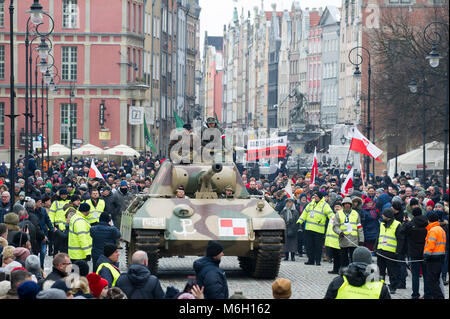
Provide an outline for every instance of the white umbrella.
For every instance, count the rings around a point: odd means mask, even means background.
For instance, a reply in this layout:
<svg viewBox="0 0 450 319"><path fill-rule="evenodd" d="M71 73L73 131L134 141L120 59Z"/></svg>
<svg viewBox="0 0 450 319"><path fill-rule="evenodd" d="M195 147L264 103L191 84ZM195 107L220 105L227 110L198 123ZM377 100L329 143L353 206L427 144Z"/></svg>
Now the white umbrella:
<svg viewBox="0 0 450 319"><path fill-rule="evenodd" d="M104 151L103 155L122 156L132 156L137 155L135 156L140 156L140 153L132 148L126 145L120 144L122 145L118 145L110 149Z"/></svg>
<svg viewBox="0 0 450 319"><path fill-rule="evenodd" d="M66 156L70 155L70 149L60 144L54 144L49 147L49 156L52 157Z"/></svg>
<svg viewBox="0 0 450 319"><path fill-rule="evenodd" d="M88 156L99 155L103 155L104 151L101 148L91 144L86 144L74 150L73 151L73 155L80 156Z"/></svg>

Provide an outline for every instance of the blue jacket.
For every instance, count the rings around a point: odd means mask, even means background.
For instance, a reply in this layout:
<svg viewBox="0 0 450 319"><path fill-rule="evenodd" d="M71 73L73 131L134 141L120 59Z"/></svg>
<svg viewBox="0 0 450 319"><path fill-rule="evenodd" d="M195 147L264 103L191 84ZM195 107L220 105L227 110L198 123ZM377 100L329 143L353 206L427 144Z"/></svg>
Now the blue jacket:
<svg viewBox="0 0 450 319"><path fill-rule="evenodd" d="M40 227L44 234L48 237L48 230L52 231L53 233L54 229L47 212L42 206L40 209L38 209L31 211L31 214L35 215L39 219L39 223Z"/></svg>
<svg viewBox="0 0 450 319"><path fill-rule="evenodd" d="M376 200L376 207L379 211L381 215L380 216L382 215L383 210L392 206L391 201L391 197L386 193L382 193Z"/></svg>
<svg viewBox="0 0 450 319"><path fill-rule="evenodd" d="M114 226L110 226L108 223L101 221L97 225L90 227L90 234L92 238L92 259L95 268L97 264L96 262L99 257L103 254L104 250L104 245L107 244L117 245L118 244L117 240L121 238L121 234L118 228Z"/></svg>
<svg viewBox="0 0 450 319"><path fill-rule="evenodd" d="M121 275L116 282L116 287L120 288L126 295L128 299L160 299L164 298L164 292L158 279L156 276L152 275L146 266L139 264L132 264L129 268L127 273L121 274Z"/></svg>
<svg viewBox="0 0 450 319"><path fill-rule="evenodd" d="M369 209L367 209L363 205L362 211L365 217L362 223L365 241L371 241L375 240L378 236L380 224L379 220L382 212L378 213L377 213L375 208L372 209L372 213Z"/></svg>
<svg viewBox="0 0 450 319"><path fill-rule="evenodd" d="M204 286L204 293L205 299L228 299L229 297L228 286L226 276L224 271L219 268L219 263L221 262L216 261L210 257L205 256L201 258L194 261L193 267L197 277L197 281L200 287Z"/></svg>

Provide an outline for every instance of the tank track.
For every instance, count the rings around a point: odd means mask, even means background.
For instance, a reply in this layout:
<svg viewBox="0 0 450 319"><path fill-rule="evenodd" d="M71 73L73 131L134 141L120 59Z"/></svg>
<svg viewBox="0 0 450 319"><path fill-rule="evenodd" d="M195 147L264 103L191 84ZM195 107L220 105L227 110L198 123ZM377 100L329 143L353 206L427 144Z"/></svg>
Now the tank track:
<svg viewBox="0 0 450 319"><path fill-rule="evenodd" d="M158 263L160 256L160 248L163 241L163 232L156 230L151 230L137 229L133 230L132 237L132 242L127 244L127 266L129 267L131 263L131 257L134 252L138 250L142 250L147 252L148 258L148 269L150 270L151 274L156 275L158 272Z"/></svg>
<svg viewBox="0 0 450 319"><path fill-rule="evenodd" d="M238 257L239 262L242 269L253 277L263 279L272 279L278 276L282 256L283 236L283 231L256 231L255 250L250 256Z"/></svg>

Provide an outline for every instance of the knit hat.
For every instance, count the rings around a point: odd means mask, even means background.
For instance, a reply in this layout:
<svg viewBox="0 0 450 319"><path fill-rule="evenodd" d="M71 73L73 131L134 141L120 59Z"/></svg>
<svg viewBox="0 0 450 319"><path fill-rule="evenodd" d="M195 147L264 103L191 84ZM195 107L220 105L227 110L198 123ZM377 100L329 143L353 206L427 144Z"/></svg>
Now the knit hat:
<svg viewBox="0 0 450 319"><path fill-rule="evenodd" d="M428 200L426 204L426 206L432 206L430 207L434 208L434 204L435 205L433 200Z"/></svg>
<svg viewBox="0 0 450 319"><path fill-rule="evenodd" d="M402 203L397 201L393 201L392 204L392 208L393 208L398 211L400 211L402 208Z"/></svg>
<svg viewBox="0 0 450 319"><path fill-rule="evenodd" d="M117 249L117 245L107 244L105 244L104 247L104 255L107 257L111 256L118 248Z"/></svg>
<svg viewBox="0 0 450 319"><path fill-rule="evenodd" d="M81 197L79 195L75 194L71 196L70 201L73 202L78 201L76 200L81 200Z"/></svg>
<svg viewBox="0 0 450 319"><path fill-rule="evenodd" d="M14 261L10 263L4 268L4 272L7 274L10 274L15 268L22 267L22 266L19 262L15 261Z"/></svg>
<svg viewBox="0 0 450 319"><path fill-rule="evenodd" d="M324 195L321 191L318 191L314 192L314 195L316 195L320 198L318 199L322 199L324 196Z"/></svg>
<svg viewBox="0 0 450 319"><path fill-rule="evenodd" d="M195 296L194 296L190 293L184 293L180 294L177 298L178 299L196 299Z"/></svg>
<svg viewBox="0 0 450 319"><path fill-rule="evenodd" d="M39 293L40 289L39 285L36 282L32 281L25 281L19 285L17 289L17 291L19 299L36 299L37 294Z"/></svg>
<svg viewBox="0 0 450 319"><path fill-rule="evenodd" d="M383 215L386 217L391 219L394 218L394 213L392 209L391 208L387 208L383 210Z"/></svg>
<svg viewBox="0 0 450 319"><path fill-rule="evenodd" d="M417 205L419 205L419 203L418 199L414 198L411 198L409 202L410 206Z"/></svg>
<svg viewBox="0 0 450 319"><path fill-rule="evenodd" d="M362 246L358 246L354 251L352 255L352 261L355 262L363 263L367 265L370 264L372 264L372 258L370 250L366 247Z"/></svg>
<svg viewBox="0 0 450 319"><path fill-rule="evenodd" d="M16 258L17 259L24 263L25 263L26 260L29 255L30 257L30 251L26 248L22 247L18 247L14 249L14 254Z"/></svg>
<svg viewBox="0 0 450 319"><path fill-rule="evenodd" d="M90 208L89 204L85 203L82 203L79 208L79 211L82 212L89 212L90 210Z"/></svg>
<svg viewBox="0 0 450 319"><path fill-rule="evenodd" d="M15 214L19 214L21 211L25 210L24 206L20 205L22 204L16 203L13 207L13 211Z"/></svg>
<svg viewBox="0 0 450 319"><path fill-rule="evenodd" d="M89 272L89 267L88 263L84 260L76 260L72 263L77 266L78 266L79 271L79 275L85 277L86 277Z"/></svg>
<svg viewBox="0 0 450 319"><path fill-rule="evenodd" d="M432 211L427 214L428 221L431 222L437 222L439 220L439 216L436 212Z"/></svg>
<svg viewBox="0 0 450 319"><path fill-rule="evenodd" d="M272 290L273 296L276 299L288 299L290 298L292 293L291 288L291 281L287 279L283 278L278 278L273 282L272 286Z"/></svg>
<svg viewBox="0 0 450 319"><path fill-rule="evenodd" d="M66 294L63 290L55 288L48 288L50 289L43 290L38 293L36 297L36 299L67 299L67 295Z"/></svg>
<svg viewBox="0 0 450 319"><path fill-rule="evenodd" d="M123 179L120 183L120 187L128 187L128 185L126 181L124 180Z"/></svg>
<svg viewBox="0 0 450 319"><path fill-rule="evenodd" d="M66 293L73 290L72 289L72 288L68 286L65 280L63 280L59 279L61 280L56 280L51 287L52 288L54 288L62 290Z"/></svg>
<svg viewBox="0 0 450 319"><path fill-rule="evenodd" d="M99 218L100 223L101 222L104 222L109 223L111 221L111 217L109 213L105 212L102 212Z"/></svg>
<svg viewBox="0 0 450 319"><path fill-rule="evenodd" d="M95 273L89 273L86 277L88 281L90 290L93 296L97 298L98 297L99 297L102 291L105 286L108 286L108 281L107 281L97 274Z"/></svg>
<svg viewBox="0 0 450 319"><path fill-rule="evenodd" d="M63 188L59 190L59 195L68 195L68 192L66 188Z"/></svg>
<svg viewBox="0 0 450 319"><path fill-rule="evenodd" d="M40 270L40 260L38 256L34 255L30 255L26 258L25 263L25 267L28 271L32 273L41 271Z"/></svg>
<svg viewBox="0 0 450 319"><path fill-rule="evenodd" d="M222 245L219 242L215 241L209 241L207 247L206 252L206 256L210 257L214 257L220 254L224 249Z"/></svg>
<svg viewBox="0 0 450 319"><path fill-rule="evenodd" d="M419 207L414 207L412 210L412 215L415 216L421 216L422 214L422 209Z"/></svg>

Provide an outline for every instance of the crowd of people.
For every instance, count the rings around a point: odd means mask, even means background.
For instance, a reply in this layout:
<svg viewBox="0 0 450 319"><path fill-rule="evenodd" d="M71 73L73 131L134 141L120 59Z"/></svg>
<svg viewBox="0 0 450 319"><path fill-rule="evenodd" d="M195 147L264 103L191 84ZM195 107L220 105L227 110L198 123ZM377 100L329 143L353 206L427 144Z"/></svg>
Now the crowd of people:
<svg viewBox="0 0 450 319"><path fill-rule="evenodd" d="M0 273L0 298L104 298L108 299L173 298L197 298L216 299L241 298L242 292L229 296L225 273L218 268L224 247L213 241L206 249L205 256L193 264L197 277L188 281L182 292L171 286L164 292L157 277L148 270L148 257L145 251L135 251L126 273L121 273L118 264L121 213L126 209L134 194L148 192L164 158L142 155L119 162L105 158L94 161L103 178L89 178L90 159L74 158L73 163L61 159L53 161L46 171L37 170L35 159L31 157L26 163L22 157L13 166L16 180L9 181L8 167L3 162L0 166L0 251L2 262ZM285 239L283 249L284 259L295 261L296 256L307 256L306 265L320 265L324 260L333 263L330 273L338 275L340 279L331 283L326 298L336 298L338 288L345 284L358 285L361 277L368 277L365 268L369 263L366 251L361 252L359 248L363 247L377 258L380 276L385 280L389 277L389 289L379 287L384 297L406 287L407 268L411 272L413 291L412 298L419 298L419 277L424 277L424 298L443 298L443 285L447 285L449 194L442 191L441 177L433 175L424 182L403 172L391 179L384 170L381 176L371 176L364 182L356 172L350 194L341 194L341 185L349 171L332 168L323 169L312 184L309 172L298 172L291 176L281 169L272 176L252 176L247 169L238 166L244 183L249 194L264 197L286 222ZM291 295L288 279L278 278L273 286L274 292L284 288L282 296ZM52 272L46 275L43 271L46 256L53 256ZM225 189L223 197L232 197L233 189ZM67 280L76 268L79 276ZM14 203L11 198L14 191Z"/></svg>

